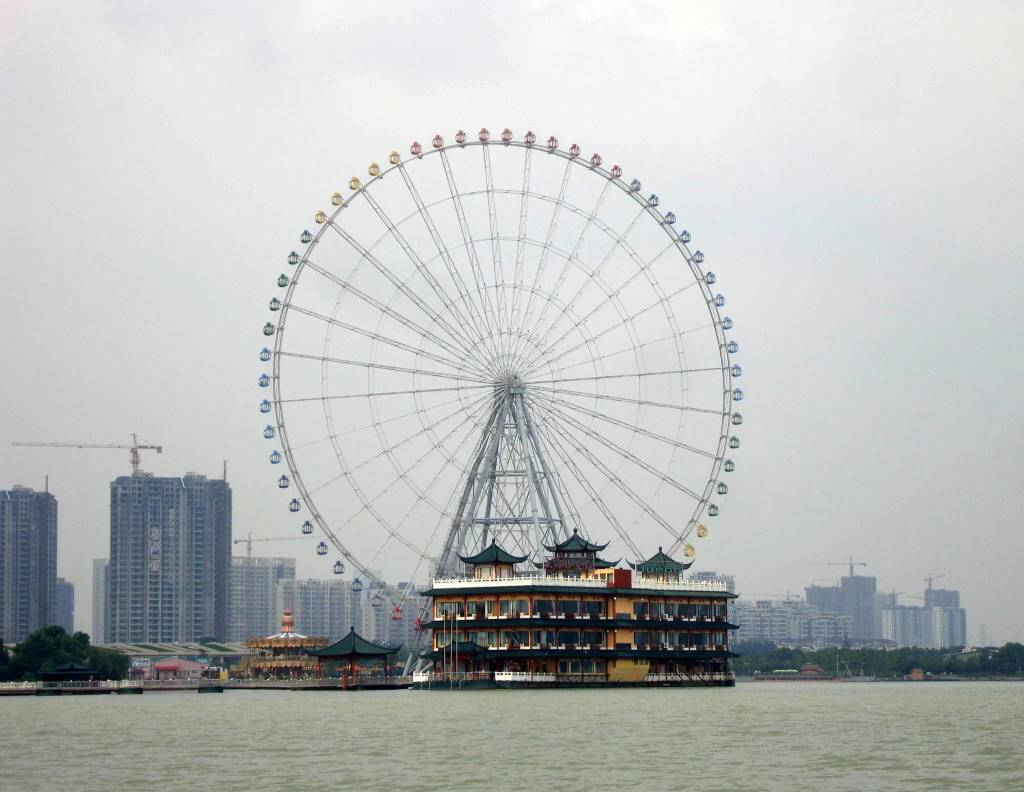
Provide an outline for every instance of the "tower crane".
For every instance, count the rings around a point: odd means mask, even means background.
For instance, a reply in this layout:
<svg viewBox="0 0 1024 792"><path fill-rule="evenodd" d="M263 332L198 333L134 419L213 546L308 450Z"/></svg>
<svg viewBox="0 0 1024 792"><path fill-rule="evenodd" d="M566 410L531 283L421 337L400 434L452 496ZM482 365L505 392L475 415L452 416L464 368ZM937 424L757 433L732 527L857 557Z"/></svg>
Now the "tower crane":
<svg viewBox="0 0 1024 792"><path fill-rule="evenodd" d="M867 562L855 561L851 555L847 561L839 562L810 562L810 565L833 566L849 566L849 576L854 577L854 566L867 566Z"/></svg>
<svg viewBox="0 0 1024 792"><path fill-rule="evenodd" d="M251 531L245 538L234 539L232 543L235 544L246 543L246 558L251 560L252 547L252 543L300 540L306 538L301 536L294 536L271 538L253 538Z"/></svg>
<svg viewBox="0 0 1024 792"><path fill-rule="evenodd" d="M131 433L132 441L130 445L122 444L105 444L62 442L12 442L12 446L52 447L86 449L121 449L130 451L130 461L133 475L140 473L141 459L140 450L154 450L158 454L162 453L162 445L139 444L137 434Z"/></svg>
<svg viewBox="0 0 1024 792"><path fill-rule="evenodd" d="M941 578L946 576L946 573L936 575L930 574L924 579L927 584L927 589L930 590L933 588L933 581Z"/></svg>

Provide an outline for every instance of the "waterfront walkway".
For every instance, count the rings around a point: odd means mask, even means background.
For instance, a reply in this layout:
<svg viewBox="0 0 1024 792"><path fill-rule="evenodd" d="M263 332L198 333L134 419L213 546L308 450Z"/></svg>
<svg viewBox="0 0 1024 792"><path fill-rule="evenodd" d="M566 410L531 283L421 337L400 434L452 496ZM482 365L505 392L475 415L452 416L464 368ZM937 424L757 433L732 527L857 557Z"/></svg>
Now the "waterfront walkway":
<svg viewBox="0 0 1024 792"><path fill-rule="evenodd" d="M228 690L249 690L262 689L285 690L334 690L339 691L362 690L392 690L410 688L412 684L412 677L361 677L351 684L346 684L346 680L333 678L327 679L261 680L255 679L201 680L124 680L120 681L104 680L89 682L12 682L0 683L0 696L136 694L147 692L179 691L220 692Z"/></svg>

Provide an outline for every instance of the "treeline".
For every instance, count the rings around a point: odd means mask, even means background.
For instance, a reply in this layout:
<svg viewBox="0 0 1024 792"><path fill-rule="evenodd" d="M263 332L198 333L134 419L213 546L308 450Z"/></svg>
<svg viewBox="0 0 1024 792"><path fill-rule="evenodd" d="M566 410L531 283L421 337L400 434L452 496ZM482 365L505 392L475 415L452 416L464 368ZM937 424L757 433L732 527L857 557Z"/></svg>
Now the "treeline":
<svg viewBox="0 0 1024 792"><path fill-rule="evenodd" d="M129 659L120 653L92 646L88 635L80 631L69 636L62 627L53 625L36 630L10 651L0 641L0 681L36 681L44 673L53 671L72 663L95 670L105 679L121 680L126 677L129 667Z"/></svg>
<svg viewBox="0 0 1024 792"><path fill-rule="evenodd" d="M813 663L832 673L838 668L840 673L862 674L883 677L899 677L909 674L915 667L934 674L979 675L1024 674L1024 643L1008 643L998 649L980 650L961 655L954 649L926 649L920 648L880 649L863 648L855 649L836 647L817 650L805 650L777 647L772 642L748 641L735 644L732 649L742 656L733 660L734 671L740 675L751 675L756 671L770 671L778 669L799 669L804 663Z"/></svg>

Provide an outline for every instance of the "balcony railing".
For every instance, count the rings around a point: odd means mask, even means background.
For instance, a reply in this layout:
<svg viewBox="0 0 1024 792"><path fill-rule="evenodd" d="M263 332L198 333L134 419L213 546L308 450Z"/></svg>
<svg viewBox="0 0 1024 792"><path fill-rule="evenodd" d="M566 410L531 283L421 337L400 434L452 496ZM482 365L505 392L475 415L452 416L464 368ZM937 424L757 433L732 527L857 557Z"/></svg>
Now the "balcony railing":
<svg viewBox="0 0 1024 792"><path fill-rule="evenodd" d="M609 587L606 579L569 577L552 575L524 575L507 578L437 578L432 581L432 588L437 589L467 588L512 588L528 586L540 586L574 588L585 588L604 589ZM724 581L666 581L634 574L631 588L641 589L677 590L683 592L723 592L727 590Z"/></svg>

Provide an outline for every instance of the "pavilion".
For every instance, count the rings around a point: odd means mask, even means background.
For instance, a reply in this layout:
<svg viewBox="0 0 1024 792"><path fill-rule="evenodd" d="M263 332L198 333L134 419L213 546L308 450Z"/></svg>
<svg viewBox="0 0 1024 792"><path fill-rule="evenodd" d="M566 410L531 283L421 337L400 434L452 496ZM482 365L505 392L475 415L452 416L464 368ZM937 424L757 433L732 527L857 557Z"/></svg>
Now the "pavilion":
<svg viewBox="0 0 1024 792"><path fill-rule="evenodd" d="M389 667L388 658L398 652L401 647L392 648L383 646L367 640L355 632L354 626L347 635L333 644L320 649L310 651L309 655L317 659L317 678L340 676L345 687L360 684L359 679L380 678L381 674L375 673L380 668L385 683L389 675Z"/></svg>

